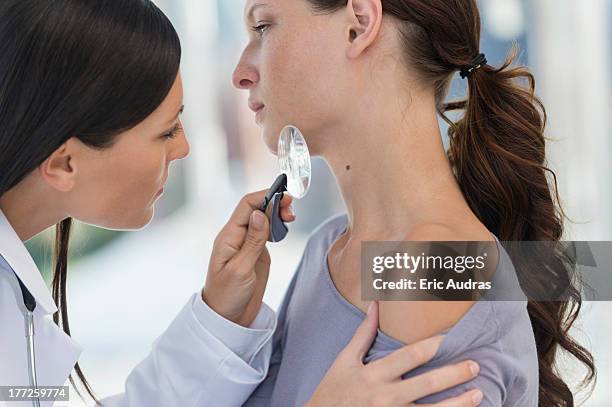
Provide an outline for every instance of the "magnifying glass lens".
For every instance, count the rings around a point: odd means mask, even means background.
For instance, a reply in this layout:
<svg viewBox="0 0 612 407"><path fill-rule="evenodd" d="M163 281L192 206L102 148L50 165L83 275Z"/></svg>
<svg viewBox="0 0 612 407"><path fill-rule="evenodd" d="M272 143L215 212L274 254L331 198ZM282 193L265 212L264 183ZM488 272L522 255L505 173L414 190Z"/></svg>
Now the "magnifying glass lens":
<svg viewBox="0 0 612 407"><path fill-rule="evenodd" d="M305 140L299 129L293 126L286 126L281 132L278 145L278 158L281 173L287 174L287 189L290 195L298 199L305 196L310 186L311 172L311 163L309 151Z"/></svg>

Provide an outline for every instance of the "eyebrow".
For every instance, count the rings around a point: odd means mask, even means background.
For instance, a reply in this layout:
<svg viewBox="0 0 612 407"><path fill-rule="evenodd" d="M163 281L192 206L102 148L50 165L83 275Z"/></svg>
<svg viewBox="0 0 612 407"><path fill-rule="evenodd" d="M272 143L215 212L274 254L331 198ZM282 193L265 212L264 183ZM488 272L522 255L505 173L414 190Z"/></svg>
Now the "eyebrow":
<svg viewBox="0 0 612 407"><path fill-rule="evenodd" d="M181 105L181 106L179 110L176 114L172 119L167 122L170 123L177 119L179 115L183 113L184 109L184 105Z"/></svg>
<svg viewBox="0 0 612 407"><path fill-rule="evenodd" d="M254 3L248 10L248 11L245 16L247 20L251 18L254 12L257 8L266 7L269 5L262 3Z"/></svg>

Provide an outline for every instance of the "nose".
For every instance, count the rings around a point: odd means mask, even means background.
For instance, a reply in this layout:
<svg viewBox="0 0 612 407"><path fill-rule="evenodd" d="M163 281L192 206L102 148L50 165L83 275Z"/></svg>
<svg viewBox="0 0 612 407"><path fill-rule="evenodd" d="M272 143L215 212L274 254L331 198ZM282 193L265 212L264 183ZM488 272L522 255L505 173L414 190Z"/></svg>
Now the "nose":
<svg viewBox="0 0 612 407"><path fill-rule="evenodd" d="M181 144L178 152L178 156L177 159L182 159L188 156L190 152L190 145L185 136L184 137L183 135Z"/></svg>
<svg viewBox="0 0 612 407"><path fill-rule="evenodd" d="M180 144L178 150L177 159L182 159L188 156L190 152L190 145L185 135L183 135L180 139Z"/></svg>
<svg viewBox="0 0 612 407"><path fill-rule="evenodd" d="M183 130L175 139L172 151L170 158L170 161L179 160L184 158L188 156L190 152L190 146L185 134Z"/></svg>
<svg viewBox="0 0 612 407"><path fill-rule="evenodd" d="M255 86L259 81L259 75L257 70L253 64L249 62L247 55L246 49L234 70L232 77L233 86L239 89L248 90Z"/></svg>

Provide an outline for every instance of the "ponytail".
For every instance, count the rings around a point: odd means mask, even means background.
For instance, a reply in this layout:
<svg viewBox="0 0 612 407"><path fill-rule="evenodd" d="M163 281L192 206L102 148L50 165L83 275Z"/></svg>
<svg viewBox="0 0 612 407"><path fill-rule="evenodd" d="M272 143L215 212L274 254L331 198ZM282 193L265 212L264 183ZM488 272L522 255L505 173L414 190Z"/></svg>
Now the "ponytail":
<svg viewBox="0 0 612 407"><path fill-rule="evenodd" d="M513 241L558 241L562 238L564 213L558 205L559 199L556 177L553 171L546 167L544 130L546 122L546 114L543 104L535 95L535 81L533 75L524 67L509 68L518 54L516 46L498 70L486 65L468 77L468 100L443 104L440 114L449 124L450 145L448 155L460 187L470 207L482 222L502 240ZM596 371L592 355L568 334L580 311L582 302L579 289L570 284L567 288L567 300L541 302L529 300L527 306L537 346L539 367L539 407L574 407L574 395L556 369L555 361L559 350L565 350L587 367L587 373L581 384L581 388L596 380ZM455 123L446 117L445 112L465 108L465 116ZM555 196L551 195L547 173L552 176ZM517 79L526 79L527 87L515 83ZM547 273L546 264L540 264L540 273ZM556 279L570 280L564 275L555 275ZM560 259L549 259L551 263L560 264Z"/></svg>
<svg viewBox="0 0 612 407"><path fill-rule="evenodd" d="M72 225L72 218L67 218L56 225L56 235L54 249L54 273L52 283L52 296L59 310L53 315L54 322L69 336L71 336L68 318L67 308L66 287L68 258L69 256L69 242ZM73 366L79 380L91 398L99 405L99 402L83 373L78 362ZM69 377L69 381L79 396L83 399L83 397L76 385L72 372Z"/></svg>
<svg viewBox="0 0 612 407"><path fill-rule="evenodd" d="M560 240L563 231L562 214L553 201L546 174L550 174L553 178L556 192L556 176L545 164L545 143L544 130L546 122L546 112L541 102L535 95L535 81L533 75L524 67L508 68L518 52L516 46L499 69L486 65L475 71L468 79L468 100L444 103L439 113L449 125L449 159L469 206L489 230L494 231L501 240ZM465 115L458 122L453 122L444 114L450 110L465 109ZM514 81L521 78L527 79L528 87L519 86Z"/></svg>

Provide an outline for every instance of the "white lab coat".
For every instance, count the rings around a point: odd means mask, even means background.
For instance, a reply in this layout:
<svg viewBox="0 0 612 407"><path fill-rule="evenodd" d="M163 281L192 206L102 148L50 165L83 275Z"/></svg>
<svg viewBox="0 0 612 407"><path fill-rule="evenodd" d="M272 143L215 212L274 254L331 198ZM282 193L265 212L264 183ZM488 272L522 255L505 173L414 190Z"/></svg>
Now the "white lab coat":
<svg viewBox="0 0 612 407"><path fill-rule="evenodd" d="M107 407L203 406L240 406L267 374L271 351L271 338L276 326L276 315L265 303L252 326L245 328L225 320L209 308L197 293L192 296L167 329L153 344L151 352L131 373L126 380L124 393L100 400ZM67 379L83 349L52 322L51 316L57 309L48 288L34 262L4 215L0 210L0 386L29 386L28 363L23 312L25 308L15 273L36 299L35 320L35 349L38 386L59 386L67 384ZM12 402L0 401L0 407L31 406L31 402ZM50 407L53 402L41 402L41 406ZM71 388L70 399L78 397Z"/></svg>

